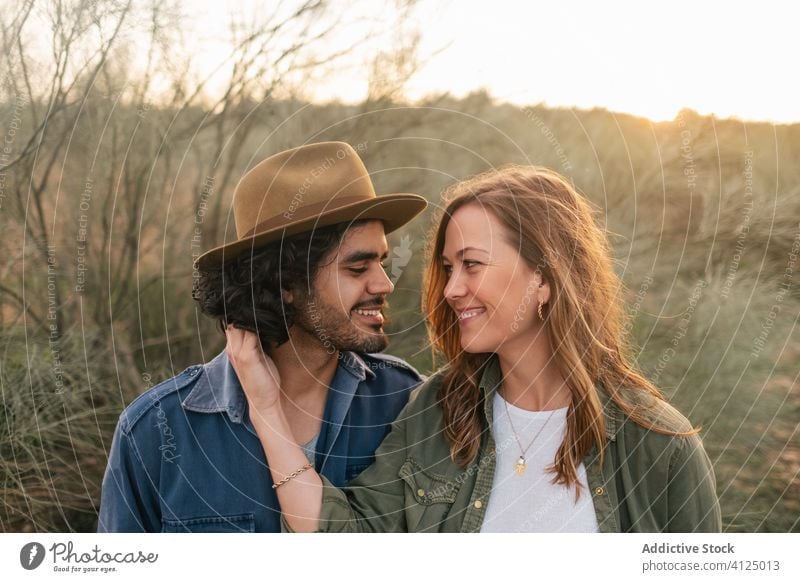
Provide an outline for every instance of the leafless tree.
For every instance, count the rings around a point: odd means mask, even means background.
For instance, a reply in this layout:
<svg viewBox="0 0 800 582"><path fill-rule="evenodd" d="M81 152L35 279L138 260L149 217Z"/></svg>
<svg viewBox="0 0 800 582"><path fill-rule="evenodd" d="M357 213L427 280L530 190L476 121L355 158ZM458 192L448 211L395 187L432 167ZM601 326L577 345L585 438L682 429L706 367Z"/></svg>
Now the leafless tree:
<svg viewBox="0 0 800 582"><path fill-rule="evenodd" d="M188 341L198 337L195 307L190 299L192 254L200 231L197 251L219 243L228 218L224 210L236 180L264 139L258 134L277 122L299 88L318 71L358 51L364 39L334 40L336 34L351 25L348 9L335 13L327 0L287 0L243 6L214 32L228 48L210 68L195 48L208 40L193 36L194 7L181 0L0 0L0 74L0 231L4 251L0 257L0 331L4 352L0 374L15 369L10 358L24 359L21 379L30 385L30 393L52 393L56 380L70 384L83 400L76 417L46 407L54 425L107 410L115 416L123 402L146 386L142 376L161 376L172 368L176 348L196 361L197 349ZM46 456L47 471L40 470L34 451L26 449L7 476L19 486L1 490L5 508L36 529L49 529L70 522L68 505L58 493L64 487L85 511L100 485L70 477L74 461L61 455ZM84 423L86 440L77 439L74 425L67 446L89 466L102 469L102 440L110 436L108 425L99 431ZM51 518L35 512L23 491L41 490L40 506L52 508ZM23 399L4 403L6 418L18 418L14 410L38 405ZM8 434L14 456L19 440L0 429L0 446L6 459ZM53 450L46 433L39 432L43 452ZM91 390L98 377L113 383L98 391Z"/></svg>

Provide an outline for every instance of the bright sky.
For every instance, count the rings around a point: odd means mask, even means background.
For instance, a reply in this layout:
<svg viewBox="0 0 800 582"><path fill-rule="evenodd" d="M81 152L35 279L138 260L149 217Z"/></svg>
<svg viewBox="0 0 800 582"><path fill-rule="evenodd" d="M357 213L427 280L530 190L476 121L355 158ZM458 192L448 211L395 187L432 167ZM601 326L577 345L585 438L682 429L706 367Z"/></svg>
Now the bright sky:
<svg viewBox="0 0 800 582"><path fill-rule="evenodd" d="M766 1L725 2L670 0L665 1L493 0L489 1L421 0L412 17L422 36L421 57L431 59L406 88L410 99L447 91L458 97L483 87L499 100L528 105L542 102L551 106L603 107L660 120L672 119L684 106L708 115L783 122L800 122L800 91L798 26L800 10L795 3ZM366 96L367 71L355 61L320 79L311 94L316 98L358 101ZM336 0L333 4L361 12L375 22L391 13L382 2L357 4ZM214 2L204 11L205 25L220 30L220 3ZM391 42L390 33L371 37L371 47L361 47L362 51L377 50ZM355 27L337 37L343 42L358 35Z"/></svg>

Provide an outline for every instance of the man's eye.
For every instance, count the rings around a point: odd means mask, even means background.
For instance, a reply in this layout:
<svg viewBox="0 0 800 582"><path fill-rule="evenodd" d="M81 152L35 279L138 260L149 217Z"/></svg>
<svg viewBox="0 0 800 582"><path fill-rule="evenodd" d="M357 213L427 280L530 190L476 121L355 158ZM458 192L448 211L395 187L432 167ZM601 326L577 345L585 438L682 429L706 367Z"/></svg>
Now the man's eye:
<svg viewBox="0 0 800 582"><path fill-rule="evenodd" d="M349 270L353 273L358 274L362 274L366 272L367 270L367 268L365 267L363 268L349 268Z"/></svg>

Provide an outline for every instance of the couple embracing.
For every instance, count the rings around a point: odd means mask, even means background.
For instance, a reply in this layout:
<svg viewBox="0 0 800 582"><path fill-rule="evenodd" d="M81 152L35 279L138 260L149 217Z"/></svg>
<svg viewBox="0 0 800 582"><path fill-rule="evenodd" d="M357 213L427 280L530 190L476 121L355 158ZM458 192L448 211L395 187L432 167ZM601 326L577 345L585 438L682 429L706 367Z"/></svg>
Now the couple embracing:
<svg viewBox="0 0 800 582"><path fill-rule="evenodd" d="M426 207L424 199L411 193L376 196L368 173L354 148L338 141L305 145L267 158L247 173L237 186L233 202L237 240L198 257L194 298L227 336L227 348L205 365L195 366L144 393L123 411L116 429L103 485L98 531L543 532L720 532L721 520L712 466L696 430L633 365L625 336L626 318L610 248L586 201L560 174L535 166L507 166L450 186L432 232L425 270L422 307L431 341L443 365L428 378L401 359L386 354L387 299L394 287L385 270L388 248L385 235L408 223Z"/></svg>

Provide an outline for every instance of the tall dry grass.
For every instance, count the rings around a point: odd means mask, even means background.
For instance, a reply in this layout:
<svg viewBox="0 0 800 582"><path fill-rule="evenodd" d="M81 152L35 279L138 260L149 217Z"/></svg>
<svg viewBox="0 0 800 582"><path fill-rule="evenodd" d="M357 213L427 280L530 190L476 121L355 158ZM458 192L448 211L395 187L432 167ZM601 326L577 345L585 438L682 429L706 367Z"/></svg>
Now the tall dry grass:
<svg viewBox="0 0 800 582"><path fill-rule="evenodd" d="M715 466L727 531L799 531L800 507L798 434L798 267L794 254L800 237L800 127L712 119L685 111L672 123L658 123L600 110L580 111L499 105L480 92L461 100L442 96L415 107L383 103L378 107L275 102L268 113L254 118L233 176L275 151L306 142L337 139L366 144L365 161L380 192L420 192L433 203L426 216L389 240L399 250L397 289L392 298L391 351L430 373L432 364L419 311L420 277L425 239L443 187L453 181L507 162L546 165L568 176L593 203L615 249L617 267L625 285L638 364L702 430L703 439ZM45 192L46 215L53 219L57 269L48 274L46 256L22 245L26 225L3 219L3 284L33 309L25 314L13 296L0 294L0 384L3 412L0 422L0 515L3 531L87 531L94 528L101 478L117 414L137 393L191 364L211 359L224 345L222 337L196 311L191 300L193 233L214 144L210 135L194 141L187 130L159 150L172 111L149 110L144 123L136 126L135 110L116 136L100 135L97 121L78 126L82 142L60 166L61 186L54 180ZM203 218L201 244L206 249L234 235L228 210L235 180L218 178L210 199L215 209ZM89 283L81 294L75 292L79 200L90 172L94 180L89 223L91 246ZM59 338L54 350L47 321L48 284L59 285ZM188 111L181 120L184 130L198 124L205 112ZM63 391L55 387L55 354L59 354ZM409 243L410 260L401 266L402 245ZM103 161L91 172L89 160L99 151Z"/></svg>

